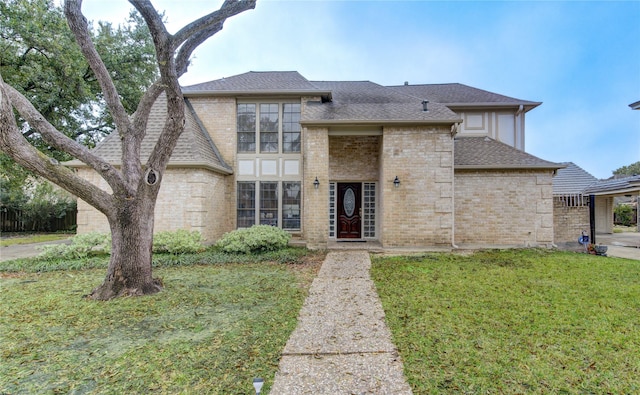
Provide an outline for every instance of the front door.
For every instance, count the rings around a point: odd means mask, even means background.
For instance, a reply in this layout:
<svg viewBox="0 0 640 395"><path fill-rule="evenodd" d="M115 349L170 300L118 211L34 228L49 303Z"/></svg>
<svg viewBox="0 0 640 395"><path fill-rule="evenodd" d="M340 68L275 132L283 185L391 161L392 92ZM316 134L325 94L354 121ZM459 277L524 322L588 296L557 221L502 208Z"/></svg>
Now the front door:
<svg viewBox="0 0 640 395"><path fill-rule="evenodd" d="M344 238L357 239L361 238L361 183L337 183L337 201L338 223L338 231L337 238Z"/></svg>

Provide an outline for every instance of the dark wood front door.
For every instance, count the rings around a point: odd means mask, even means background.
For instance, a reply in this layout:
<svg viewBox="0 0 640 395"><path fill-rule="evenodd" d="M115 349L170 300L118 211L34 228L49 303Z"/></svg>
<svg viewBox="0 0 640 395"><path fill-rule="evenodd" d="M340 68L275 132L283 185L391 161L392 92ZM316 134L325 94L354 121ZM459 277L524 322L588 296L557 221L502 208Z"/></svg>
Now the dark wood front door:
<svg viewBox="0 0 640 395"><path fill-rule="evenodd" d="M338 183L337 209L338 215L338 238L361 238L361 183Z"/></svg>

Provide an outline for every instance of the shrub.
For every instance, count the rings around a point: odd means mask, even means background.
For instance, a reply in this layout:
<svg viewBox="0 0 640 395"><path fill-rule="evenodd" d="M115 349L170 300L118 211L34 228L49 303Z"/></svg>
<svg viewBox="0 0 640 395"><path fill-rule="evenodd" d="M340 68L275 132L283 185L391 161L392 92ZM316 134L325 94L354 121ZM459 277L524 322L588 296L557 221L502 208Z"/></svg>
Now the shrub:
<svg viewBox="0 0 640 395"><path fill-rule="evenodd" d="M153 244L153 253L161 253L180 254L201 252L205 249L202 243L203 239L199 231L177 230L179 231L168 231L160 232L154 235Z"/></svg>
<svg viewBox="0 0 640 395"><path fill-rule="evenodd" d="M37 257L42 260L57 259L83 259L92 254L106 254L110 253L111 242L111 238L109 234L94 232L77 235L71 238L71 244L63 244L45 245L40 248L43 252Z"/></svg>
<svg viewBox="0 0 640 395"><path fill-rule="evenodd" d="M630 226L633 222L633 208L628 205L624 205L620 204L615 207L614 212L615 224L626 226Z"/></svg>
<svg viewBox="0 0 640 395"><path fill-rule="evenodd" d="M247 254L256 252L271 251L275 251L286 247L291 236L285 231L279 228L268 225L255 225L250 228L239 229L225 234L216 244L216 246L226 252L233 253L242 253Z"/></svg>

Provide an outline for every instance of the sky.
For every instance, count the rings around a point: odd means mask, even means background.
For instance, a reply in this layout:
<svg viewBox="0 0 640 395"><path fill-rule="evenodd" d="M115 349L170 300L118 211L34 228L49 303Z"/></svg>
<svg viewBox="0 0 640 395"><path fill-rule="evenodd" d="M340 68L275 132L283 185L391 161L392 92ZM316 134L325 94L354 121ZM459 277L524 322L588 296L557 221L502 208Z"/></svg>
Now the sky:
<svg viewBox="0 0 640 395"><path fill-rule="evenodd" d="M525 151L543 159L556 162L573 162L598 178L609 178L614 170L640 160L640 110L633 111L628 105L640 100L640 1L312 1L258 0L256 8L227 20L223 29L195 51L191 67L179 81L184 86L253 71L298 71L309 80L367 80L383 85L446 83L460 83L519 99L542 102L540 106L527 113ZM209 0L151 0L157 10L165 12L169 31L174 32L188 23L218 8L222 2ZM123 23L132 6L124 0L84 0L82 9L88 19Z"/></svg>

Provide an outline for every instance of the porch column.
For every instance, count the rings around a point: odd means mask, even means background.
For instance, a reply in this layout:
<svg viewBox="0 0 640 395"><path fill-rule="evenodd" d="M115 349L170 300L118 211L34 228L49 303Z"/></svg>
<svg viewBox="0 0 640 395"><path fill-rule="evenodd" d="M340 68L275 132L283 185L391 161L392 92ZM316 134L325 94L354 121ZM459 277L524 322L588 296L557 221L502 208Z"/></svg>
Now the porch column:
<svg viewBox="0 0 640 395"><path fill-rule="evenodd" d="M327 128L305 127L303 131L303 179L304 185L303 234L309 248L314 249L322 249L327 247L328 236L329 200L329 141ZM317 190L314 184L317 177L318 183Z"/></svg>

